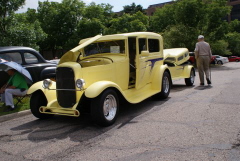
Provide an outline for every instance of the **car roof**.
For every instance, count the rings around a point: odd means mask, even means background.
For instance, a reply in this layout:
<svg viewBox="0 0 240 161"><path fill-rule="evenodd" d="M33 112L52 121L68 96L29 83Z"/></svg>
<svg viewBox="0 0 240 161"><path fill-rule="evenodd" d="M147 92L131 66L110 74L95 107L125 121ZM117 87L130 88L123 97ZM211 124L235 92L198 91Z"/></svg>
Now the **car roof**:
<svg viewBox="0 0 240 161"><path fill-rule="evenodd" d="M34 49L29 47L17 46L7 46L3 47L0 47L0 52L3 52L13 50L26 50L37 51Z"/></svg>

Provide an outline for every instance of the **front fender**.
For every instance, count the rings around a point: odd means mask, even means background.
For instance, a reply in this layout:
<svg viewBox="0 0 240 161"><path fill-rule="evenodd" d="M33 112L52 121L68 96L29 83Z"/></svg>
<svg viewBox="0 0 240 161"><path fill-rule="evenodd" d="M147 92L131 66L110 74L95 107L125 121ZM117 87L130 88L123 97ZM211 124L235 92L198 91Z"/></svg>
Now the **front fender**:
<svg viewBox="0 0 240 161"><path fill-rule="evenodd" d="M31 86L28 90L27 94L31 94L37 91L41 90L46 97L48 101L49 102L56 99L56 90L52 90L44 89L43 86L43 81L40 81L36 83ZM52 83L50 87L52 89L56 89L56 82L52 81Z"/></svg>
<svg viewBox="0 0 240 161"><path fill-rule="evenodd" d="M121 93L121 88L116 84L110 81L101 81L94 83L88 87L85 91L85 96L88 98L94 98L101 94L104 90L110 87L112 87L118 89Z"/></svg>

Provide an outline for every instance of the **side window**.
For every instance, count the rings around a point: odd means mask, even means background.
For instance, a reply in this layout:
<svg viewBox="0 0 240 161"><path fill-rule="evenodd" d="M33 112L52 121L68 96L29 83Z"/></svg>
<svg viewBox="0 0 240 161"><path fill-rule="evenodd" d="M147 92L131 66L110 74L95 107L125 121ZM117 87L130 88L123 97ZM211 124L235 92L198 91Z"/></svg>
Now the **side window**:
<svg viewBox="0 0 240 161"><path fill-rule="evenodd" d="M17 52L13 52L11 53L6 53L0 54L0 58L4 59L8 61L12 61L16 62L20 64L22 64L22 61L21 54Z"/></svg>
<svg viewBox="0 0 240 161"><path fill-rule="evenodd" d="M141 38L138 40L139 46L139 53L140 55L142 50L143 51L147 50L147 46L146 39L145 38Z"/></svg>
<svg viewBox="0 0 240 161"><path fill-rule="evenodd" d="M38 63L38 60L36 56L30 53L24 53L24 56L25 62L30 64L33 63Z"/></svg>
<svg viewBox="0 0 240 161"><path fill-rule="evenodd" d="M149 52L151 53L152 52L159 52L160 51L160 47L159 40L157 39L148 39Z"/></svg>

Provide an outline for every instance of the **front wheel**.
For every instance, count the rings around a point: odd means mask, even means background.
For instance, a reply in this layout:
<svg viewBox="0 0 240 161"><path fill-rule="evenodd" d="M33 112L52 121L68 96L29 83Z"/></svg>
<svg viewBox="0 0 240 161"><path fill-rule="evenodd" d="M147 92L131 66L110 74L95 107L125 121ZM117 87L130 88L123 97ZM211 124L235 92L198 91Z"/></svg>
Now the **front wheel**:
<svg viewBox="0 0 240 161"><path fill-rule="evenodd" d="M187 86L193 86L195 79L195 73L193 69L192 69L190 73L190 77L189 78L185 78L185 82Z"/></svg>
<svg viewBox="0 0 240 161"><path fill-rule="evenodd" d="M239 62L239 60L236 60L236 62Z"/></svg>
<svg viewBox="0 0 240 161"><path fill-rule="evenodd" d="M113 124L116 121L119 109L119 102L117 93L113 90L111 89L107 89L101 94L97 97L92 99L94 100L91 101L91 112L92 120L96 123L101 126L109 126Z"/></svg>
<svg viewBox="0 0 240 161"><path fill-rule="evenodd" d="M52 117L55 115L50 114L46 114L40 113L39 108L42 106L46 106L47 104L47 100L43 93L38 91L39 92L36 92L31 95L30 102L30 109L31 111L34 116L40 119L47 119Z"/></svg>

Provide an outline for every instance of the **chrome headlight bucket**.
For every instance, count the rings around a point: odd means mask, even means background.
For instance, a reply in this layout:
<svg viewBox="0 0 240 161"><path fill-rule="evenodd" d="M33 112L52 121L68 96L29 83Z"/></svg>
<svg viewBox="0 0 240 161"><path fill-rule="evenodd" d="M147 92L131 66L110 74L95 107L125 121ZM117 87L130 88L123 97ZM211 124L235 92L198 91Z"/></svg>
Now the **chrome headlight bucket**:
<svg viewBox="0 0 240 161"><path fill-rule="evenodd" d="M83 88L85 84L85 80L83 79L77 79L76 82L76 87L80 89L84 89Z"/></svg>
<svg viewBox="0 0 240 161"><path fill-rule="evenodd" d="M43 79L43 88L47 89L51 86L52 82L53 81L49 79L45 79L44 81Z"/></svg>

